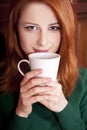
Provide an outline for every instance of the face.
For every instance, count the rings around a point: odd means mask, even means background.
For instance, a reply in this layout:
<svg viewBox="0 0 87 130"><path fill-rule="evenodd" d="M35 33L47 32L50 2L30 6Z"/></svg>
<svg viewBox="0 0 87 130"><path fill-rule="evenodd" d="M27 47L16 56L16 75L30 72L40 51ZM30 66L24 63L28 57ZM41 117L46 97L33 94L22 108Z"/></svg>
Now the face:
<svg viewBox="0 0 87 130"><path fill-rule="evenodd" d="M25 9L23 11L19 19L18 26L18 33L21 47L23 51L27 54L33 53L36 52L56 52L58 49L60 44L61 36L60 30L60 26L57 19L56 18L55 14L53 12L50 7L42 3L32 3L28 5L27 5Z"/></svg>

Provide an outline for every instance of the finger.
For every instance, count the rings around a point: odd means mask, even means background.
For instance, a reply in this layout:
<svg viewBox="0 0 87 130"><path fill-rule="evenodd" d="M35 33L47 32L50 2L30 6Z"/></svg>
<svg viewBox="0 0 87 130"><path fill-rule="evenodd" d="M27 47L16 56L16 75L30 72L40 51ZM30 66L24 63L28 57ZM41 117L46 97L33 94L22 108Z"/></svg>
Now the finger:
<svg viewBox="0 0 87 130"><path fill-rule="evenodd" d="M54 88L46 87L42 87L38 86L40 87L33 87L33 88L21 93L23 99L23 96L25 98L29 98L29 97L37 95L42 96L45 94L46 95L45 93L50 91L50 90ZM43 93L44 93L44 94L43 95Z"/></svg>
<svg viewBox="0 0 87 130"><path fill-rule="evenodd" d="M25 75L22 81L21 80L21 85L22 87L25 83L26 85L26 81L27 83L31 78L35 77L41 73L42 73L42 70L40 69L36 69L38 70L33 70L25 74Z"/></svg>
<svg viewBox="0 0 87 130"><path fill-rule="evenodd" d="M49 89L51 90L44 93L42 93L40 94L46 95L46 94L50 95L59 96L60 95L62 91L62 87L58 86L55 88L54 88L50 86L51 89Z"/></svg>
<svg viewBox="0 0 87 130"><path fill-rule="evenodd" d="M34 96L29 98L29 102L32 104L38 102L40 102L44 100L44 96L36 95Z"/></svg>
<svg viewBox="0 0 87 130"><path fill-rule="evenodd" d="M37 86L44 87L39 85L41 84L45 84L51 81L51 79L49 78L34 78L32 79L25 84L23 88L22 86L20 89L20 92L25 92L34 87L35 86Z"/></svg>
<svg viewBox="0 0 87 130"><path fill-rule="evenodd" d="M56 87L59 85L61 85L56 81L51 81L51 82L46 84L47 86L51 86L55 88Z"/></svg>
<svg viewBox="0 0 87 130"><path fill-rule="evenodd" d="M54 88L54 90L60 92L62 89L62 85L56 81L50 81L52 82L48 82L46 85Z"/></svg>

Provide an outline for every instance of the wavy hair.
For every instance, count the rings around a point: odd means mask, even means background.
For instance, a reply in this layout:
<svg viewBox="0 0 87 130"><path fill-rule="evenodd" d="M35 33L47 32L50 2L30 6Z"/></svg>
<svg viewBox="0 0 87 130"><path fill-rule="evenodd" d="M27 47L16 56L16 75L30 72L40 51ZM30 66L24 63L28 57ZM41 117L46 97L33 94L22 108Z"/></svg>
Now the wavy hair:
<svg viewBox="0 0 87 130"><path fill-rule="evenodd" d="M56 52L59 53L61 55L60 68L59 66L58 77L58 82L60 82L61 83L63 87L63 91L65 95L66 96L67 96L71 95L74 89L78 76L78 67L76 53L75 49L76 41L76 18L69 0L18 0L12 9L10 15L9 19L8 36L6 50L6 61L4 73L0 79L1 91L8 92L17 92L19 91L21 78L19 73L18 72L17 65L18 61L24 58L27 58L25 54L23 52L20 47L17 30L17 25L23 10L25 9L28 4L35 2L44 3L48 5L53 11L60 24L61 28L61 35L62 35L60 47L58 51Z"/></svg>

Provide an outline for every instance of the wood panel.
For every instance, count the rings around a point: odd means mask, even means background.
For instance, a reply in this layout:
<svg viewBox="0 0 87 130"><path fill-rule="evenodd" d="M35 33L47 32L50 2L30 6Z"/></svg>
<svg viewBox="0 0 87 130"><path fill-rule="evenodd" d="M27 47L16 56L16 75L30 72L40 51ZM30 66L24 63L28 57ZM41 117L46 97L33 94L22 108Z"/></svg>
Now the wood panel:
<svg viewBox="0 0 87 130"><path fill-rule="evenodd" d="M11 2L11 0L0 0L0 32L1 32L5 35L6 35L8 24L8 19L9 13Z"/></svg>
<svg viewBox="0 0 87 130"><path fill-rule="evenodd" d="M78 0L73 3L73 7L77 15L78 21L78 29L77 34L78 32L77 42L77 46L76 44L77 48L77 53L78 59L78 63L80 67L84 67L87 68L87 1L85 2L80 1L82 0Z"/></svg>
<svg viewBox="0 0 87 130"><path fill-rule="evenodd" d="M81 19L79 20L78 29L78 37L77 48L77 52L78 58L79 66L87 68L87 19Z"/></svg>

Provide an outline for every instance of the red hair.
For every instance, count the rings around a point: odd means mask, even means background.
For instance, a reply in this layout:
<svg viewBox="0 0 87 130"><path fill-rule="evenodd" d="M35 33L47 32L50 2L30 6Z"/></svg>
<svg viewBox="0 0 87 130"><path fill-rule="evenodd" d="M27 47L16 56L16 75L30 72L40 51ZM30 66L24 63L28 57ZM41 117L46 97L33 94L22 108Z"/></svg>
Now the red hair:
<svg viewBox="0 0 87 130"><path fill-rule="evenodd" d="M60 64L58 75L58 82L60 82L61 83L63 87L63 91L65 95L65 96L69 96L72 93L76 83L78 76L78 70L77 59L75 50L76 38L76 19L73 10L69 1L70 0L19 0L14 6L10 14L9 23L8 33L7 50L6 54L7 52L6 67L4 73L4 74L1 79L3 79L1 83L3 85L2 90L4 91L8 91L12 92L18 91L18 85L20 84L21 78L19 78L18 73L17 64L20 59L25 58L26 58L25 54L22 51L20 47L17 31L17 26L22 12L27 5L34 2L35 4L35 2L47 4L53 11L60 24L61 28L61 32L62 36L60 47L57 53L58 53L61 55L61 59ZM14 86L13 88L13 84L14 82Z"/></svg>

